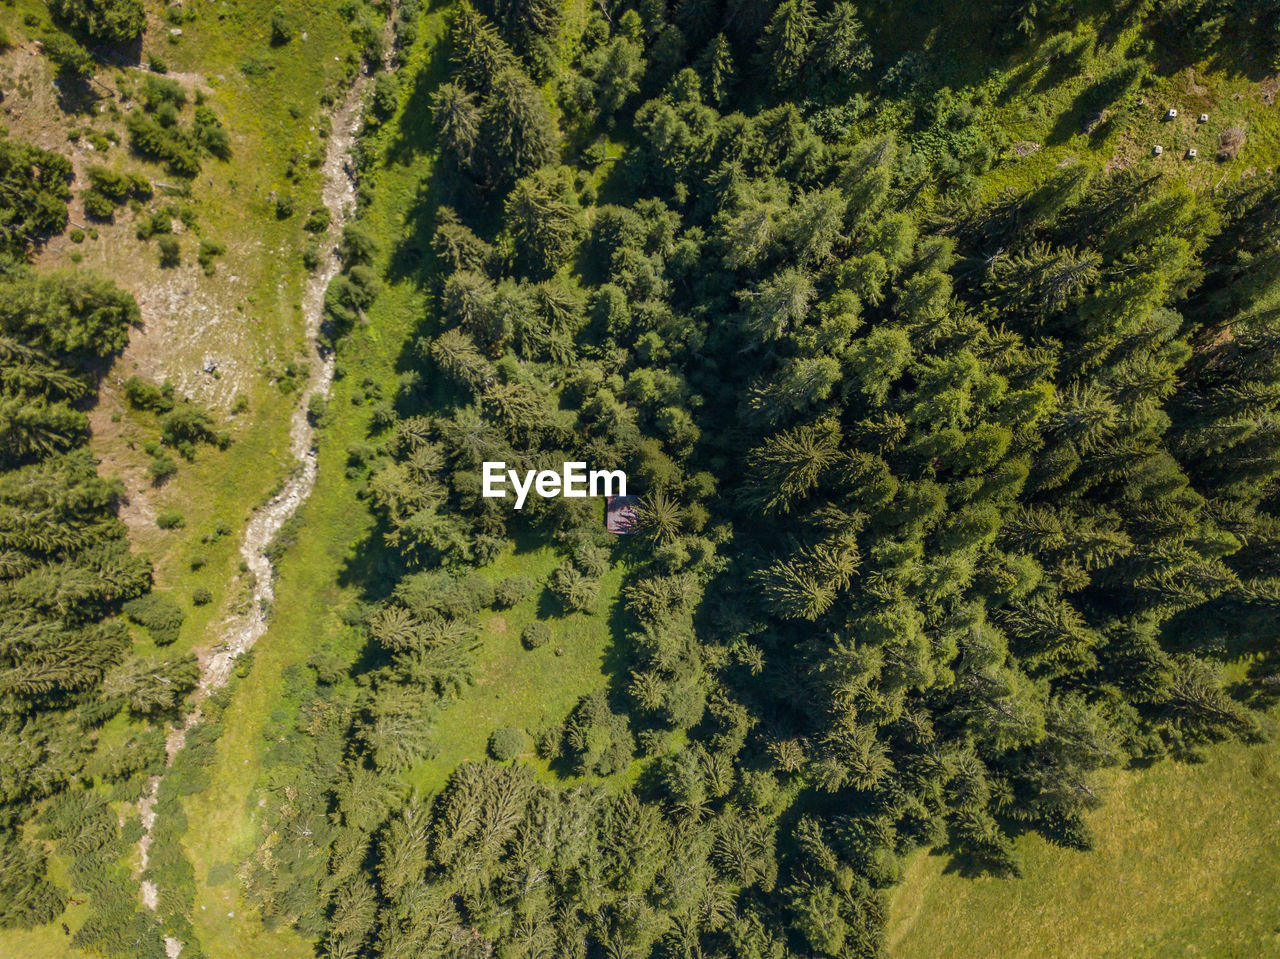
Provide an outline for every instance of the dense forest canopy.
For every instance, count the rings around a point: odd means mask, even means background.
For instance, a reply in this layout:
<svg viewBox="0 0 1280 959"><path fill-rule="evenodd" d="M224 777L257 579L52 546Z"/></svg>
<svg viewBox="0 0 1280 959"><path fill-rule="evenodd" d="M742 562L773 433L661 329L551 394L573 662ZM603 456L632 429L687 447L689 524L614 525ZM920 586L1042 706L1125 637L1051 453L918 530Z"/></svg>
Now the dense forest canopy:
<svg viewBox="0 0 1280 959"><path fill-rule="evenodd" d="M1280 458L1277 249L1280 185L1270 174L1224 179L1209 191L1145 165L1068 161L1028 187L984 192L981 178L1003 159L980 102L938 87L922 54L886 62L857 5L813 2L601 5L570 40L558 4L460 2L451 15L448 76L429 82L437 168L410 219L431 223L390 249L359 221L344 236L345 273L329 288L330 336L338 345L389 281L419 285L430 298L396 395L374 409L370 440L348 456L381 529L368 601L345 615L370 641L351 673L317 654L297 733L273 749L268 789L280 797L248 879L266 916L319 936L323 956L873 956L880 953L885 896L911 849L946 849L970 870L1017 874L1012 839L1026 830L1087 849L1096 770L1264 736L1265 683L1225 683L1221 664L1246 650L1275 652ZM534 737L554 782L520 762L520 731L496 730L488 762L461 765L435 797L405 790L401 775L438 751L432 728L472 675L483 608L511 606L529 587L484 572L513 540L557 544L563 560L545 585L560 611L596 611L602 574L622 562L626 673ZM603 530L598 503L532 499L519 514L479 493L484 460L533 469L581 459L626 470L641 500L641 535L620 541ZM1202 23L1183 54L1274 56L1263 35L1240 40L1240 25L1275 25L1274 4L1185 4L1114 12L1112 29L1138 28L1155 55L1183 17ZM992 43L1009 49L1072 25L1070 5L1002 3L992 14ZM375 199L384 156L386 111L371 114L361 154L364 202ZM1136 60L1087 91L1099 111L1125 103L1142 73Z"/></svg>
<svg viewBox="0 0 1280 959"><path fill-rule="evenodd" d="M2 136L0 146L0 747L0 925L27 927L49 922L64 912L70 884L93 891L93 914L76 936L77 945L121 955L163 950L161 935L139 914L135 885L119 862L126 848L105 791L163 763L163 733L149 723L176 714L197 677L193 657L135 658L121 610L155 608L149 559L133 553L116 510L123 490L119 481L102 477L88 448L88 406L95 397L102 366L120 353L140 316L134 297L88 272L33 271L25 262L42 241L66 227L71 166L65 157ZM116 716L133 718L133 734L115 750L94 749L102 728ZM49 851L73 857L66 881L53 881L47 869Z"/></svg>

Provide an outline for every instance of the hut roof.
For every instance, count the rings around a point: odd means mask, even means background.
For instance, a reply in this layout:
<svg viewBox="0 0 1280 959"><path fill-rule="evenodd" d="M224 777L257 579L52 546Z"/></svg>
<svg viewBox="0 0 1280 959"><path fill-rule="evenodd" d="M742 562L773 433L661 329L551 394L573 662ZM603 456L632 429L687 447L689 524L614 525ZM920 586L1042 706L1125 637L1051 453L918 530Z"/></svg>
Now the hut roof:
<svg viewBox="0 0 1280 959"><path fill-rule="evenodd" d="M619 534L628 534L638 531L638 512L639 496L607 496L606 527L610 533Z"/></svg>

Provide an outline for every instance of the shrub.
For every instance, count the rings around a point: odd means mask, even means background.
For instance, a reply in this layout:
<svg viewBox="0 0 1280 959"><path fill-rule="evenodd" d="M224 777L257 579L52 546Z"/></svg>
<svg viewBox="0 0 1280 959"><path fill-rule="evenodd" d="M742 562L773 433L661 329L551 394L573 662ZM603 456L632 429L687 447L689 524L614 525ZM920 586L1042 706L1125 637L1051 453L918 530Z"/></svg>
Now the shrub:
<svg viewBox="0 0 1280 959"><path fill-rule="evenodd" d="M185 617L182 609L170 599L154 592L152 592L123 604L123 611L130 620L147 629L157 645L168 645L177 639L180 627Z"/></svg>
<svg viewBox="0 0 1280 959"><path fill-rule="evenodd" d="M194 113L193 126L193 134L197 143L209 154L223 160L229 159L231 152L229 135L214 112L208 106L197 106Z"/></svg>
<svg viewBox="0 0 1280 959"><path fill-rule="evenodd" d="M177 472L178 463L165 453L160 452L153 456L148 467L148 471L154 484L161 484Z"/></svg>
<svg viewBox="0 0 1280 959"><path fill-rule="evenodd" d="M181 513L175 510L164 510L157 515L156 519L156 523L159 528L167 530L178 528L185 526L185 520Z"/></svg>
<svg viewBox="0 0 1280 959"><path fill-rule="evenodd" d="M158 241L159 253L159 265L163 268L173 268L179 266L181 261L180 252L180 246L176 238L171 235L162 235Z"/></svg>
<svg viewBox="0 0 1280 959"><path fill-rule="evenodd" d="M98 220L109 220L114 214L117 204L108 197L94 190L89 190L82 193L82 198L85 212L88 217Z"/></svg>
<svg viewBox="0 0 1280 959"><path fill-rule="evenodd" d="M373 235L368 228L358 223L353 222L344 227L339 246L340 253L344 264L351 266L362 263L367 264L371 262L377 250L377 244Z"/></svg>
<svg viewBox="0 0 1280 959"><path fill-rule="evenodd" d="M135 149L143 155L166 163L174 174L186 177L194 177L200 170L199 145L192 133L175 125L166 126L155 117L143 111L135 110L127 115L125 122Z"/></svg>
<svg viewBox="0 0 1280 959"><path fill-rule="evenodd" d="M525 626L522 632L522 643L527 649L532 650L546 645L552 639L552 631L549 625L540 621L536 621Z"/></svg>
<svg viewBox="0 0 1280 959"><path fill-rule="evenodd" d="M197 261L202 268L206 275L212 275L215 271L215 258L225 253L225 245L217 241L209 239L202 239L199 245L197 255Z"/></svg>
<svg viewBox="0 0 1280 959"><path fill-rule="evenodd" d="M133 409L143 409L165 414L174 408L173 396L174 390L172 383L167 380L159 387L134 375L124 382L124 392L126 400Z"/></svg>
<svg viewBox="0 0 1280 959"><path fill-rule="evenodd" d="M304 229L309 232L316 233L321 233L328 229L330 222L331 216L327 207L318 207L311 210L303 225Z"/></svg>
<svg viewBox="0 0 1280 959"><path fill-rule="evenodd" d="M398 104L398 86L394 77L387 73L379 73L374 83L371 101L371 107L374 117L381 121L385 121L393 115Z"/></svg>
<svg viewBox="0 0 1280 959"><path fill-rule="evenodd" d="M206 587L198 587L193 591L192 598L193 605L198 606L208 605L212 600L212 594L210 589Z"/></svg>
<svg viewBox="0 0 1280 959"><path fill-rule="evenodd" d="M213 445L221 445L221 439L213 428L214 424L211 416L204 410L190 403L184 402L163 417L161 424L161 437L165 445L172 447L188 460L195 459L195 444L201 442Z"/></svg>
<svg viewBox="0 0 1280 959"><path fill-rule="evenodd" d="M288 43L294 38L296 31L295 26L283 7L277 5L272 11L270 23L271 35L271 41L273 45L283 45Z"/></svg>
<svg viewBox="0 0 1280 959"><path fill-rule="evenodd" d="M84 231L78 228L74 228L69 232L69 237L72 242L78 244L83 242L85 238L85 234Z"/></svg>
<svg viewBox="0 0 1280 959"><path fill-rule="evenodd" d="M529 596L533 588L533 582L526 577L517 576L503 579L495 589L495 604L501 608L510 608Z"/></svg>
<svg viewBox="0 0 1280 959"><path fill-rule="evenodd" d="M493 758L499 761L508 761L517 757L524 748L526 739L524 731L513 727L504 727L492 733L488 745L489 751Z"/></svg>
<svg viewBox="0 0 1280 959"><path fill-rule="evenodd" d="M172 232L172 217L166 210L156 210L148 217L140 221L135 234L139 240L146 240L157 234L164 235Z"/></svg>

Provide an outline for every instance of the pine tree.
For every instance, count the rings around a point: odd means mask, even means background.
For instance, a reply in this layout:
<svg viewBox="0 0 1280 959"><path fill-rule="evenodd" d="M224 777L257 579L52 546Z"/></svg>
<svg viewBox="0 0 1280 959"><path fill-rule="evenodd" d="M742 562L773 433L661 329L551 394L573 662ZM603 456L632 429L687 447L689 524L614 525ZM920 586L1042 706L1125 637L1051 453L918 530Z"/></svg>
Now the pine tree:
<svg viewBox="0 0 1280 959"><path fill-rule="evenodd" d="M483 110L480 141L484 167L493 181L503 183L511 182L533 171L554 157L558 136L557 129L541 93L519 69L509 66L494 76Z"/></svg>
<svg viewBox="0 0 1280 959"><path fill-rule="evenodd" d="M473 95L457 83L444 83L432 95L432 114L442 148L462 170L468 170L472 168L480 135L480 113Z"/></svg>
<svg viewBox="0 0 1280 959"><path fill-rule="evenodd" d="M777 8L760 38L759 48L762 67L777 91L784 92L795 87L800 81L803 69L810 56L811 39L814 27L814 9L810 0L785 0Z"/></svg>

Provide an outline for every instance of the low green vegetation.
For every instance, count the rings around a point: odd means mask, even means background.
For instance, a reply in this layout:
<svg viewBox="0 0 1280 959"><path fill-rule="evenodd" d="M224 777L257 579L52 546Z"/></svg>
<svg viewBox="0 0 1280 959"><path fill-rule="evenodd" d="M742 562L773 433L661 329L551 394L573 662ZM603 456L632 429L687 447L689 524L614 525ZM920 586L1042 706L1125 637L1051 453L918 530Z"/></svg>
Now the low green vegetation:
<svg viewBox="0 0 1280 959"><path fill-rule="evenodd" d="M1214 750L1202 765L1164 764L1140 771L1108 774L1099 781L1103 805L1089 816L1096 843L1090 852L1070 851L1028 835L1018 843L1025 876L1012 882L968 875L946 857L919 854L906 865L903 882L893 895L887 926L887 954L894 959L939 956L973 959L997 954L1015 959L1080 957L1152 959L1181 953L1225 958L1263 955L1280 927L1280 906L1268 892L1280 878L1280 866L1273 852L1280 844L1280 829L1273 811L1280 784L1280 761L1273 746L1251 747L1233 745Z"/></svg>

